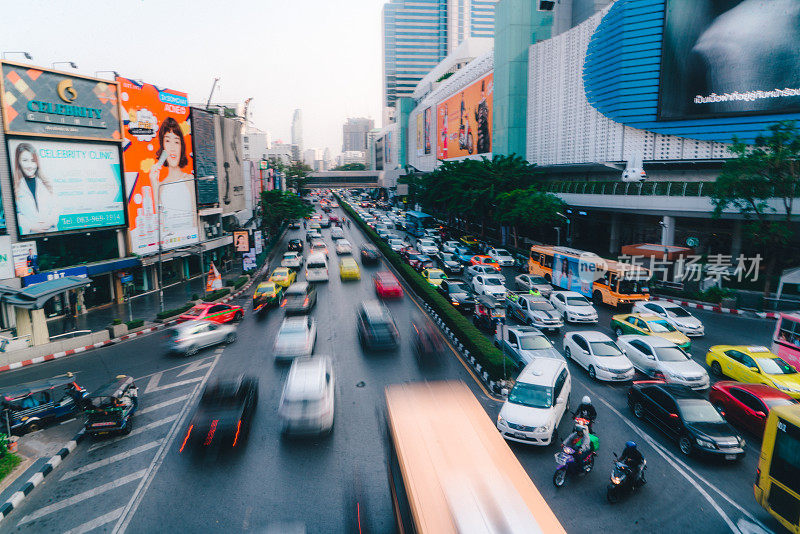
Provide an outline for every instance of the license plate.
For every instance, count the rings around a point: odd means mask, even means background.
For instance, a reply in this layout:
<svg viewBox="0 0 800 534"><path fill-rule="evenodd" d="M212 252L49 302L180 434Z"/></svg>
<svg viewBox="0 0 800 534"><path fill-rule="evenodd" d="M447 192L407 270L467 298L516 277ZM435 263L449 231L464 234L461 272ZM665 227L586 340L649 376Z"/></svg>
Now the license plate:
<svg viewBox="0 0 800 534"><path fill-rule="evenodd" d="M737 455L733 454L726 454L725 457L726 460L735 460L737 457Z"/></svg>
<svg viewBox="0 0 800 534"><path fill-rule="evenodd" d="M515 432L514 435L515 438L522 439L526 439L527 436L524 434L519 432Z"/></svg>

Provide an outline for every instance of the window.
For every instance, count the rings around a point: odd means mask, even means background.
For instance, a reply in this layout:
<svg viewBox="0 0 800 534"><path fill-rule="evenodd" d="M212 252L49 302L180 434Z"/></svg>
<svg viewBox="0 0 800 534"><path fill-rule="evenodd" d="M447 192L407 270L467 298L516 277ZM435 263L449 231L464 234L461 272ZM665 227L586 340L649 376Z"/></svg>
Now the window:
<svg viewBox="0 0 800 534"><path fill-rule="evenodd" d="M730 391L731 396L755 412L762 412L766 414L768 411L761 401L750 393L738 388L731 388Z"/></svg>
<svg viewBox="0 0 800 534"><path fill-rule="evenodd" d="M635 326L638 326L637 318L630 316L626 318L625 321Z"/></svg>
<svg viewBox="0 0 800 534"><path fill-rule="evenodd" d="M509 332L508 335L508 341L510 345L515 345L518 343L517 338L517 337L513 332Z"/></svg>
<svg viewBox="0 0 800 534"><path fill-rule="evenodd" d="M800 324L788 318L784 317L781 321L779 336L780 340L791 343L800 344Z"/></svg>
<svg viewBox="0 0 800 534"><path fill-rule="evenodd" d="M552 255L548 255L542 254L541 257L540 261L543 267L550 269L552 269L553 265L553 257Z"/></svg>
<svg viewBox="0 0 800 534"><path fill-rule="evenodd" d="M589 347L586 341L580 336L575 335L577 336L573 336L573 339L576 344L580 348L585 351L589 351Z"/></svg>
<svg viewBox="0 0 800 534"><path fill-rule="evenodd" d="M663 391L656 387L651 387L642 389L655 405L671 413L675 412L677 408L674 401Z"/></svg>
<svg viewBox="0 0 800 534"><path fill-rule="evenodd" d="M555 383L554 390L554 396L557 400L559 396L560 396L566 381L567 373L566 369L563 369L559 375Z"/></svg>
<svg viewBox="0 0 800 534"><path fill-rule="evenodd" d="M738 363L743 364L745 355L739 351L735 350L729 350L724 352L724 354L730 358Z"/></svg>
<svg viewBox="0 0 800 534"><path fill-rule="evenodd" d="M646 303L648 304L644 304L644 307L656 313L662 313L662 311L660 307L656 305L651 303Z"/></svg>

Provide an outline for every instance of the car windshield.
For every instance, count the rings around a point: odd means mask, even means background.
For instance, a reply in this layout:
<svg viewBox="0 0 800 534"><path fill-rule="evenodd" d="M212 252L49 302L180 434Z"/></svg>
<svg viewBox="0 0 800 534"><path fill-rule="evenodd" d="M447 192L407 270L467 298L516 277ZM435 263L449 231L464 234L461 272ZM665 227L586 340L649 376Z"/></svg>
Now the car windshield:
<svg viewBox="0 0 800 534"><path fill-rule="evenodd" d="M448 286L448 291L451 293L468 293L469 291L466 285L462 282L451 282Z"/></svg>
<svg viewBox="0 0 800 534"><path fill-rule="evenodd" d="M795 374L797 373L796 369L784 361L780 358L756 358L755 360L762 371L766 374L774 375L789 374Z"/></svg>
<svg viewBox="0 0 800 534"><path fill-rule="evenodd" d="M703 399L683 399L678 401L679 407L685 422L690 423L723 423L724 421L719 413L710 402Z"/></svg>
<svg viewBox="0 0 800 534"><path fill-rule="evenodd" d="M656 347L655 350L658 360L664 362L680 362L688 360L689 356L679 347L675 346L676 347Z"/></svg>
<svg viewBox="0 0 800 534"><path fill-rule="evenodd" d="M428 273L428 278L434 280L443 279L447 277L441 272L433 271Z"/></svg>
<svg viewBox="0 0 800 534"><path fill-rule="evenodd" d="M257 288L255 294L257 296L266 293L270 293L274 291L275 287L274 285L270 285L266 286L262 286Z"/></svg>
<svg viewBox="0 0 800 534"><path fill-rule="evenodd" d="M184 313L184 315L189 316L200 316L204 310L206 308L200 307L194 307Z"/></svg>
<svg viewBox="0 0 800 534"><path fill-rule="evenodd" d="M528 335L519 337L519 348L522 350L539 350L552 348L552 344L545 336L535 335Z"/></svg>
<svg viewBox="0 0 800 534"><path fill-rule="evenodd" d="M672 325L666 321L662 320L656 320L652 321L646 321L651 331L655 333L663 333L672 332L676 331Z"/></svg>
<svg viewBox="0 0 800 534"><path fill-rule="evenodd" d="M619 356L621 352L618 346L611 339L606 341L602 341L590 342L592 352L595 356L602 357L610 357Z"/></svg>
<svg viewBox="0 0 800 534"><path fill-rule="evenodd" d="M510 254L507 250L503 249L496 249L496 255L501 256L510 256Z"/></svg>
<svg viewBox="0 0 800 534"><path fill-rule="evenodd" d="M284 323L281 327L279 334L281 336L289 334L305 334L307 327L305 321L292 321L290 322Z"/></svg>
<svg viewBox="0 0 800 534"><path fill-rule="evenodd" d="M529 384L522 382L517 382L509 394L508 398L508 402L534 408L551 408L553 399L553 388L544 386Z"/></svg>
<svg viewBox="0 0 800 534"><path fill-rule="evenodd" d="M648 281L626 280L620 280L619 285L619 293L624 294L640 294L648 292Z"/></svg>
<svg viewBox="0 0 800 534"><path fill-rule="evenodd" d="M530 283L536 285L545 285L548 283L547 282L544 278L539 276L534 276L536 277L530 277Z"/></svg>
<svg viewBox="0 0 800 534"><path fill-rule="evenodd" d="M292 260L297 258L297 254L295 253L285 253L283 257L285 259L292 259Z"/></svg>
<svg viewBox="0 0 800 534"><path fill-rule="evenodd" d="M590 306L590 303L583 297L575 296L573 297L567 297L567 304L570 306Z"/></svg>
<svg viewBox="0 0 800 534"><path fill-rule="evenodd" d="M549 302L541 301L537 302L529 302L529 309L536 311L552 311L556 309Z"/></svg>
<svg viewBox="0 0 800 534"><path fill-rule="evenodd" d="M669 317L675 317L680 318L691 317L690 313L681 307L678 306L674 307L665 308Z"/></svg>
<svg viewBox="0 0 800 534"><path fill-rule="evenodd" d="M419 240L417 245L429 247L433 247L436 245L430 240Z"/></svg>
<svg viewBox="0 0 800 534"><path fill-rule="evenodd" d="M503 285L500 279L499 278L487 277L485 280L485 285L497 286L501 286Z"/></svg>
<svg viewBox="0 0 800 534"><path fill-rule="evenodd" d="M798 402L792 399L780 398L765 398L767 399L762 399L766 404L769 409L780 406L794 405Z"/></svg>
<svg viewBox="0 0 800 534"><path fill-rule="evenodd" d="M454 256L453 254L449 253L442 253L441 255L441 259L444 261L455 261Z"/></svg>

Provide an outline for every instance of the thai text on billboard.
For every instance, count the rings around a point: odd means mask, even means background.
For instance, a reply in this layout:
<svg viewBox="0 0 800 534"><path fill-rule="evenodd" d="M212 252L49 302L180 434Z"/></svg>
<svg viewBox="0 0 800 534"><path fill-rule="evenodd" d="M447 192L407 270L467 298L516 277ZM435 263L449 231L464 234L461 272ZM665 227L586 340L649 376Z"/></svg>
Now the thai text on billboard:
<svg viewBox="0 0 800 534"><path fill-rule="evenodd" d="M493 91L493 74L490 73L437 105L437 132L438 138L437 159L444 160L481 154L485 155L491 153L491 135Z"/></svg>

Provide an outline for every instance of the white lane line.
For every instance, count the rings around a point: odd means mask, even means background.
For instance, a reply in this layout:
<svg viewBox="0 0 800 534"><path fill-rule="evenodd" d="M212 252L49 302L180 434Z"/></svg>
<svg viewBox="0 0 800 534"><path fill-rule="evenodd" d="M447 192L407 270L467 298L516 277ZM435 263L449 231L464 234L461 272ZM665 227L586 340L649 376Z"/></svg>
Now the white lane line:
<svg viewBox="0 0 800 534"><path fill-rule="evenodd" d="M23 517L17 524L22 525L86 500L129 483L143 478L148 470L144 469L128 475L127 475L116 480L96 487L92 489L46 506L39 509L33 513Z"/></svg>
<svg viewBox="0 0 800 534"><path fill-rule="evenodd" d="M93 462L81 467L67 472L60 478L60 482L74 477L97 469L128 458L137 454L142 453L159 446L162 440L157 440L107 458L99 461Z"/></svg>
<svg viewBox="0 0 800 534"><path fill-rule="evenodd" d="M140 434L171 422L178 418L178 414L173 415L143 426L135 428L130 434L121 436L113 440L110 440L97 443L91 446L88 450L90 452L109 445L115 444L124 439Z"/></svg>
<svg viewBox="0 0 800 534"><path fill-rule="evenodd" d="M151 377L143 393L147 394L185 385L191 384L202 381L204 377L198 377L194 378L162 385L158 384L162 377L163 373L157 373Z"/></svg>
<svg viewBox="0 0 800 534"><path fill-rule="evenodd" d="M177 377L180 377L186 374L189 374L210 367L213 363L213 358L208 358L204 359L200 359L190 363L185 369L178 373Z"/></svg>
<svg viewBox="0 0 800 534"><path fill-rule="evenodd" d="M98 517L90 521L84 523L72 529L66 531L62 534L84 534L111 522L117 520L124 510L124 506L113 511Z"/></svg>
<svg viewBox="0 0 800 534"><path fill-rule="evenodd" d="M189 398L192 394L186 394L163 402L146 407L138 411L136 415L141 415L155 411L165 407L173 405L178 403Z"/></svg>

